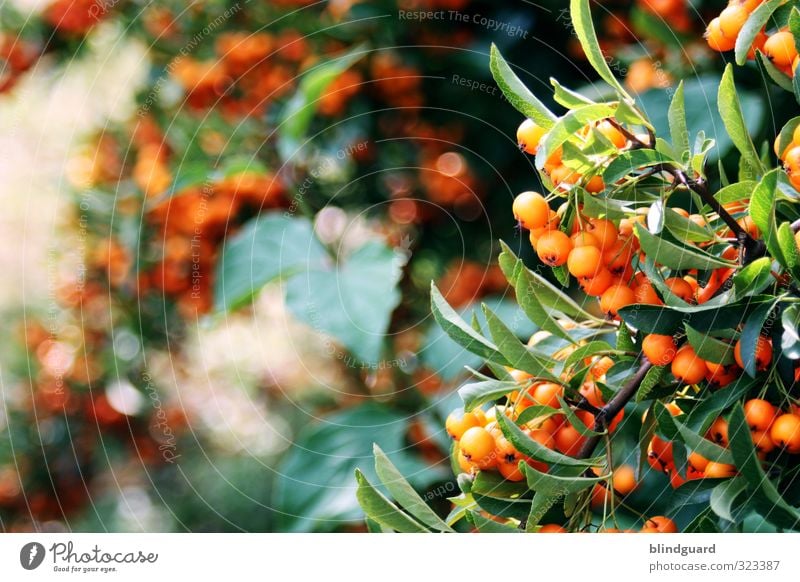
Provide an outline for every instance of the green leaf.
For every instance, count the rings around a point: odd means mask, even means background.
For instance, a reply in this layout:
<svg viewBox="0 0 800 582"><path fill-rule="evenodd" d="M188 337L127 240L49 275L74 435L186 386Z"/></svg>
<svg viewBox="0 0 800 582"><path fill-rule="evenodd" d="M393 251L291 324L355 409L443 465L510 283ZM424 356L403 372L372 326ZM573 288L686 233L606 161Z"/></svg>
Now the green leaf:
<svg viewBox="0 0 800 582"><path fill-rule="evenodd" d="M768 257L762 257L745 266L735 274L733 280L736 297L740 299L749 296L758 294L764 291L769 284L774 282L771 272L772 262ZM794 239L792 236L792 243L795 244Z"/></svg>
<svg viewBox="0 0 800 582"><path fill-rule="evenodd" d="M564 455L548 448L526 435L515 423L502 414L498 414L496 418L499 426L504 435L521 454L549 464L557 464L564 467L591 467L603 463L602 458L578 459Z"/></svg>
<svg viewBox="0 0 800 582"><path fill-rule="evenodd" d="M550 129L554 124L557 118L526 86L517 76L503 57L493 42L490 49L490 70L497 84L506 98L513 107L544 129Z"/></svg>
<svg viewBox="0 0 800 582"><path fill-rule="evenodd" d="M719 112L729 135L735 146L741 154L743 163L749 168L748 176L757 176L765 172L752 140L743 116L741 104L734 84L732 64L727 64L719 87L718 100Z"/></svg>
<svg viewBox="0 0 800 582"><path fill-rule="evenodd" d="M292 159L295 155L302 142L315 115L322 95L332 82L368 52L367 48L363 46L356 46L344 54L324 61L304 72L295 93L289 100L280 115L278 128L279 140L279 150L284 161Z"/></svg>
<svg viewBox="0 0 800 582"><path fill-rule="evenodd" d="M479 471L474 478L471 487L472 492L479 495L503 499L512 499L519 498L527 492L527 488L525 484L520 482L512 482L504 479L498 472L490 471Z"/></svg>
<svg viewBox="0 0 800 582"><path fill-rule="evenodd" d="M798 251L798 244L795 238L795 234L792 229L790 223L785 222L778 228L777 239L781 254L785 262L784 265L789 271L795 279L800 279L800 251Z"/></svg>
<svg viewBox="0 0 800 582"><path fill-rule="evenodd" d="M688 269L709 270L724 267L731 267L736 265L732 262L719 258L693 247L682 246L652 234L640 224L636 224L636 230L642 249L648 257L665 266L673 269L682 270Z"/></svg>
<svg viewBox="0 0 800 582"><path fill-rule="evenodd" d="M772 256L782 264L786 265L778 239L775 209L778 197L778 175L783 170L775 169L765 175L752 193L749 209L750 216L761 233L768 250Z"/></svg>
<svg viewBox="0 0 800 582"><path fill-rule="evenodd" d="M690 145L689 134L686 117L684 90L684 85L682 80L678 86L672 99L668 112L668 117L672 141L672 145L680 157L682 160L684 153L690 153Z"/></svg>
<svg viewBox="0 0 800 582"><path fill-rule="evenodd" d="M556 122L542 139L536 157L536 167L541 170L554 151L560 147L568 140L573 137L588 124L614 116L615 109L610 104L591 104L570 111Z"/></svg>
<svg viewBox="0 0 800 582"><path fill-rule="evenodd" d="M789 146L793 141L793 135L795 130L800 124L800 116L790 119L783 127L778 136L778 151L781 155ZM800 11L797 12L800 16Z"/></svg>
<svg viewBox="0 0 800 582"><path fill-rule="evenodd" d="M786 74L777 68L769 58L760 50L756 50L757 62L766 74L779 86L790 93L794 91L792 78L786 76Z"/></svg>
<svg viewBox="0 0 800 582"><path fill-rule="evenodd" d="M484 358L502 365L510 365L494 344L470 327L448 303L441 294L436 285L432 283L431 288L431 302L434 318L449 337L468 350Z"/></svg>
<svg viewBox="0 0 800 582"><path fill-rule="evenodd" d="M671 234L678 240L684 240L696 242L702 242L714 239L714 233L706 227L701 226L671 209L664 214L664 225Z"/></svg>
<svg viewBox="0 0 800 582"><path fill-rule="evenodd" d="M506 395L510 392L519 388L519 385L515 382L511 382L495 380L486 380L488 381L470 383L465 385L457 390L464 403L464 408L467 412L471 411L485 403L494 401Z"/></svg>
<svg viewBox="0 0 800 582"><path fill-rule="evenodd" d="M433 467L410 453L405 441L408 425L407 414L390 410L384 406L371 403L347 409L325 417L301 430L275 470L282 476L276 481L272 504L276 511L276 530L286 532L332 531L345 525L359 523L364 517L356 499L353 472L358 468L373 480L377 480L373 460L373 443L377 443L390 457L401 473L407 476L413 486L421 489L450 476L448 467Z"/></svg>
<svg viewBox="0 0 800 582"><path fill-rule="evenodd" d="M736 40L735 51L735 60L738 65L743 66L747 61L748 53L754 42L756 37L765 26L776 9L786 2L786 0L768 0L757 7L750 15L738 35Z"/></svg>
<svg viewBox="0 0 800 582"><path fill-rule="evenodd" d="M634 341L630 330L624 322L620 325L617 337L617 342L616 346L617 350L624 352L636 352L638 349Z"/></svg>
<svg viewBox="0 0 800 582"><path fill-rule="evenodd" d="M504 357L511 367L528 373L539 379L543 379L553 382L558 382L557 378L550 372L548 360L539 357L530 351L515 335L487 306L483 304L483 309L492 339L497 346L498 350Z"/></svg>
<svg viewBox="0 0 800 582"><path fill-rule="evenodd" d="M573 300L550 283L543 277L526 268L522 260L515 256L512 250L501 241L502 252L499 257L500 267L510 284L515 288L517 300L525 313L530 319L543 330L551 333L573 344L573 339L561 325L555 321L554 316L561 316L581 320L600 321L581 307Z"/></svg>
<svg viewBox="0 0 800 582"><path fill-rule="evenodd" d="M800 359L800 305L794 304L785 309L781 315L781 321L783 329L781 337L781 350L783 355L792 360L796 360Z"/></svg>
<svg viewBox="0 0 800 582"><path fill-rule="evenodd" d="M673 335L687 323L698 331L709 331L727 329L743 320L759 306L774 302L774 296L763 295L727 304L705 304L697 306L677 307L638 304L624 307L619 312L620 317L628 324L644 333L654 333L666 335Z"/></svg>
<svg viewBox="0 0 800 582"><path fill-rule="evenodd" d="M699 434L705 434L710 426L717 417L737 402L755 386L755 381L747 376L742 376L726 387L702 399L689 413L684 423L689 429Z"/></svg>
<svg viewBox="0 0 800 582"><path fill-rule="evenodd" d="M722 204L727 204L732 202L736 202L749 199L753 191L756 187L758 183L750 180L737 182L721 189L714 195L715 199ZM800 117L798 117L798 122L800 122Z"/></svg>
<svg viewBox="0 0 800 582"><path fill-rule="evenodd" d="M444 532L449 532L453 531L425 502L402 475L377 444L374 444L373 450L375 457L375 469L379 479L399 505L422 523L433 529Z"/></svg>
<svg viewBox="0 0 800 582"><path fill-rule="evenodd" d="M726 480L719 484L712 490L710 500L710 506L713 512L721 518L731 522L735 521L732 511L734 503L739 496L746 488L746 480L740 477Z"/></svg>
<svg viewBox="0 0 800 582"><path fill-rule="evenodd" d="M731 364L735 361L734 354L734 346L712 336L707 333L698 331L687 324L685 327L687 336L687 340L698 356L704 360L714 363L727 365Z"/></svg>
<svg viewBox="0 0 800 582"><path fill-rule="evenodd" d="M608 166L603 173L603 178L605 183L610 186L626 176L640 171L648 167L655 166L664 163L669 163L674 161L655 150L647 149L639 149L625 152L616 157Z"/></svg>
<svg viewBox="0 0 800 582"><path fill-rule="evenodd" d="M214 291L215 307L216 311L229 311L248 303L268 282L325 264L326 258L325 249L315 236L311 222L304 218L287 217L281 213L270 213L248 222L244 228L225 242L215 272Z"/></svg>
<svg viewBox="0 0 800 582"><path fill-rule="evenodd" d="M509 533L520 533L522 532L518 529L509 525L499 523L496 521L485 517L478 512L470 510L468 512L468 518L480 533L502 534Z"/></svg>
<svg viewBox="0 0 800 582"><path fill-rule="evenodd" d="M638 446L639 451L636 474L636 480L640 481L649 467L648 458L648 452L649 444L656 432L657 426L656 418L652 405L645 414L642 423L639 433Z"/></svg>
<svg viewBox="0 0 800 582"><path fill-rule="evenodd" d="M600 47L593 24L589 0L570 0L570 7L571 20L574 30L588 61L599 75L605 81L621 96L630 101L634 101L614 76Z"/></svg>
<svg viewBox="0 0 800 582"><path fill-rule="evenodd" d="M567 358L564 363L563 370L568 371L576 364L581 363L584 359L601 353L605 355L618 352L611 345L604 341L596 340L587 343L575 349Z"/></svg>
<svg viewBox="0 0 800 582"><path fill-rule="evenodd" d="M560 84L558 80L551 77L550 82L554 89L554 100L561 105L569 109L574 109L586 105L592 104L594 102L577 92L567 88Z"/></svg>
<svg viewBox="0 0 800 582"><path fill-rule="evenodd" d="M578 493L593 486L604 478L602 477L592 478L569 475L565 476L558 476L555 472L543 473L522 462L520 466L525 474L528 485L535 493L526 524L526 530L531 531L552 507L562 499L572 494Z"/></svg>
<svg viewBox="0 0 800 582"><path fill-rule="evenodd" d="M662 380L666 372L667 366L653 366L648 370L637 391L634 401L638 403L647 400L650 396L652 391Z"/></svg>
<svg viewBox="0 0 800 582"><path fill-rule="evenodd" d="M745 365L744 369L747 374L754 378L757 373L755 357L758 341L765 323L769 317L777 302L777 300L770 303L765 303L757 307L747 319L741 335L740 342L741 358Z"/></svg>
<svg viewBox="0 0 800 582"><path fill-rule="evenodd" d="M360 362L379 363L391 316L401 299L398 283L402 275L402 266L405 259L381 242L371 241L360 247L348 257L335 265L322 265L290 278L286 284L286 305L293 314L316 330L334 337Z"/></svg>
<svg viewBox="0 0 800 582"><path fill-rule="evenodd" d="M358 486L356 493L357 500L367 516L373 521L383 526L401 533L422 533L427 531L423 526L404 513L371 485L367 479L360 470L356 469L355 473Z"/></svg>

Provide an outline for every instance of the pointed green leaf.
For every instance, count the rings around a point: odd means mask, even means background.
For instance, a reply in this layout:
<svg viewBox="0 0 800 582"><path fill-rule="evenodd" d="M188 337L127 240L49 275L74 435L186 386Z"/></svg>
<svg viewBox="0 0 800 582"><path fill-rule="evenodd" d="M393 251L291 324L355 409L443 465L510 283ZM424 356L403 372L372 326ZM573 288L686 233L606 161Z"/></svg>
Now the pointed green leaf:
<svg viewBox="0 0 800 582"><path fill-rule="evenodd" d="M381 493L372 486L360 470L356 469L355 473L358 486L356 493L356 497L364 512L370 519L383 526L402 533L422 533L427 531L423 526L404 513Z"/></svg>
<svg viewBox="0 0 800 582"><path fill-rule="evenodd" d="M499 51L493 42L490 49L490 70L501 91L512 106L541 127L548 129L552 127L557 118L525 85L514 72Z"/></svg>
<svg viewBox="0 0 800 582"><path fill-rule="evenodd" d="M722 120L732 141L741 154L743 163L748 167L747 176L755 176L763 174L764 170L747 127L742 113L741 104L734 84L732 64L727 64L721 81L718 96L718 106Z"/></svg>

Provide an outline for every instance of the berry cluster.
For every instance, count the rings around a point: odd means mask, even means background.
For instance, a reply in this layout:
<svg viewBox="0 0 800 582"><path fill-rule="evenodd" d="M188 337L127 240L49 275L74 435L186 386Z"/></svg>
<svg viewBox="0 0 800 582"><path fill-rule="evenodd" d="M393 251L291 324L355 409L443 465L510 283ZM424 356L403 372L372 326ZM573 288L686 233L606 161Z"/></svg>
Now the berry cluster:
<svg viewBox="0 0 800 582"><path fill-rule="evenodd" d="M705 36L709 47L716 51L723 52L729 51L735 48L738 37L752 12L762 4L764 0L731 0L726 8L715 18L708 25ZM751 61L755 58L757 50L762 52L772 63L779 70L788 76L792 77L799 61L793 34L785 27L773 31L769 33L764 29L758 32L749 48L748 57Z"/></svg>

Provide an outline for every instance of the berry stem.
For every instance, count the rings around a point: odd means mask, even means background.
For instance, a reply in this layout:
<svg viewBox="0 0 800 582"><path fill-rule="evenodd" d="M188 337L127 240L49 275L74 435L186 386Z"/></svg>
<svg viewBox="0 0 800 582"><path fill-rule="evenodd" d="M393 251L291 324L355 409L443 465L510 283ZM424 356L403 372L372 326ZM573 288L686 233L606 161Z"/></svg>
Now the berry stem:
<svg viewBox="0 0 800 582"><path fill-rule="evenodd" d="M593 430L600 432L606 430L607 421L614 418L634 396L638 390L647 373L652 368L652 363L646 359L642 359L640 367L634 375L624 387L601 409L596 416ZM578 458L585 459L590 457L601 439L602 435L596 435L587 438L578 454Z"/></svg>

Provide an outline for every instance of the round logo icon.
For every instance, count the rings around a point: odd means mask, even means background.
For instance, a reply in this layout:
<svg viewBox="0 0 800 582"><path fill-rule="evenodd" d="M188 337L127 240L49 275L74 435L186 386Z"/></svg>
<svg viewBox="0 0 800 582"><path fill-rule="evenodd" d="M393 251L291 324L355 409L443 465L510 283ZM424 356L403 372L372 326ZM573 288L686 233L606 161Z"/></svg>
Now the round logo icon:
<svg viewBox="0 0 800 582"><path fill-rule="evenodd" d="M20 552L20 562L23 568L27 570L33 570L41 565L45 557L45 549L43 545L37 542L30 542L23 546Z"/></svg>

